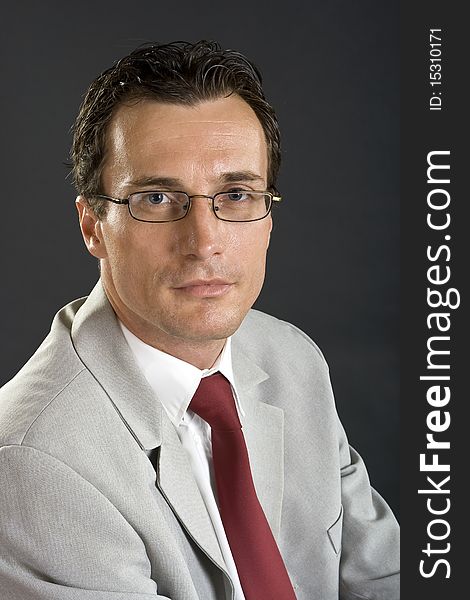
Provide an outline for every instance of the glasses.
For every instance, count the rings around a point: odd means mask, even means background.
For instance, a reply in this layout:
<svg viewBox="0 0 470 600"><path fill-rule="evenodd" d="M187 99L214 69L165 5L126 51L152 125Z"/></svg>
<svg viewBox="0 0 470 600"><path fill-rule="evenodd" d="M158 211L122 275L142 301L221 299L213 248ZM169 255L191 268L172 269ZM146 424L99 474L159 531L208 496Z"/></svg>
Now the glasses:
<svg viewBox="0 0 470 600"><path fill-rule="evenodd" d="M280 202L282 198L266 191L238 190L218 193L213 196L198 194L190 196L184 192L178 191L152 191L138 192L131 194L126 199L119 199L104 195L96 195L96 198L107 200L116 204L127 205L131 217L138 221L154 223L160 223L176 221L184 218L190 211L192 198L198 197L210 199L213 212L219 220L231 222L248 222L261 220L268 216L272 208L273 202Z"/></svg>

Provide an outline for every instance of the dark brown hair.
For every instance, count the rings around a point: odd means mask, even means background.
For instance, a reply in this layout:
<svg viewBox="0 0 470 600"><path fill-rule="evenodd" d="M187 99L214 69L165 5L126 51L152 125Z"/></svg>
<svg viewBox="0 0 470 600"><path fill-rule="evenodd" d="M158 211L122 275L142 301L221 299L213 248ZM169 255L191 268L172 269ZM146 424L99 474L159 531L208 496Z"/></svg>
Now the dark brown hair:
<svg viewBox="0 0 470 600"><path fill-rule="evenodd" d="M263 128L268 148L268 189L274 192L280 164L280 137L278 123L273 109L266 100L262 88L262 77L256 66L239 52L232 50L223 50L218 43L203 40L195 43L181 42L148 45L137 49L97 77L90 85L79 111L73 130L73 143L71 153L73 177L78 193L86 197L89 203L100 218L105 212L105 201L95 198L96 194L103 193L100 188L101 174L105 156L107 127L118 106L127 101L137 101L150 98L159 102L188 105L236 94L246 101L256 114Z"/></svg>

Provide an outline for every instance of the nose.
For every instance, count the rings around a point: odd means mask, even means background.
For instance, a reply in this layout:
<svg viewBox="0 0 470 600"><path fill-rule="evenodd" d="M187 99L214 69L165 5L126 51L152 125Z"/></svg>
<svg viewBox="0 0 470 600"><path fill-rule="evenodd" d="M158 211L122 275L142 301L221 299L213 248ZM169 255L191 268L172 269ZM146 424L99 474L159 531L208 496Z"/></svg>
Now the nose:
<svg viewBox="0 0 470 600"><path fill-rule="evenodd" d="M191 197L191 206L189 212L186 217L177 223L180 227L178 233L178 244L180 252L184 255L191 256L200 260L206 260L210 258L214 255L222 253L225 246L224 223L216 217L212 209L212 201L210 197L199 195L195 195Z"/></svg>

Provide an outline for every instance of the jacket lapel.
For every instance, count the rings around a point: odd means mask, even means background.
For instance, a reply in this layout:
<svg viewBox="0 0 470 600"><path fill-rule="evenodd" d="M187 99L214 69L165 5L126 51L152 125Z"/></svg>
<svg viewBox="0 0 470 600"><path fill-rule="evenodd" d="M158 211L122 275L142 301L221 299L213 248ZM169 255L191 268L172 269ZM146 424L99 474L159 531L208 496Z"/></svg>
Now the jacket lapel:
<svg viewBox="0 0 470 600"><path fill-rule="evenodd" d="M143 450L158 447L161 442L161 407L144 377L136 367L134 358L125 340L113 310L108 301L99 281L73 320L71 332L72 342L80 358L88 370L95 378L107 394L123 421Z"/></svg>
<svg viewBox="0 0 470 600"><path fill-rule="evenodd" d="M220 549L213 526L193 475L187 455L170 420L164 415L162 421L162 443L156 463L157 481L157 486L160 490L175 514L189 535L214 562L226 572L226 567Z"/></svg>
<svg viewBox="0 0 470 600"><path fill-rule="evenodd" d="M283 493L284 475L284 411L279 408L265 402L270 400L266 391L269 376L245 354L243 347L235 333L233 338L232 351L233 367L236 386L246 416L242 420L243 430L249 454L253 478L258 497L275 537L279 537Z"/></svg>

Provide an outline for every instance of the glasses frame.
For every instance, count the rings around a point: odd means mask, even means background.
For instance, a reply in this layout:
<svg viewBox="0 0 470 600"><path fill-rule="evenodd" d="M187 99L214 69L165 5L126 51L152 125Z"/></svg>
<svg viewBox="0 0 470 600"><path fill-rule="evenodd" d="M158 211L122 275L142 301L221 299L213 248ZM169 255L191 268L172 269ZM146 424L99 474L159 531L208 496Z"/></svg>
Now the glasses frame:
<svg viewBox="0 0 470 600"><path fill-rule="evenodd" d="M256 219L246 220L242 220L224 219L217 215L217 208L215 202L217 197L228 192L221 192L217 193L212 196L208 195L198 194L190 195L185 192L177 190L148 190L131 193L127 198L121 199L101 194L94 195L95 198L110 201L116 204L123 205L127 205L130 216L136 221L150 223L166 223L179 221L187 216L191 209L193 198L205 198L211 200L212 211L218 220L237 223L250 222L255 222L266 218L271 212L274 202L281 202L283 197L267 191L251 190L240 190L259 193L270 197L270 205L265 215ZM170 193L168 192L184 194L188 198L188 202L186 212L180 217L171 220L159 221L139 219L132 214L130 202L132 196L143 193Z"/></svg>

